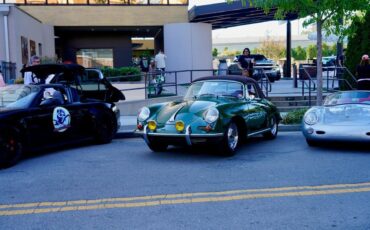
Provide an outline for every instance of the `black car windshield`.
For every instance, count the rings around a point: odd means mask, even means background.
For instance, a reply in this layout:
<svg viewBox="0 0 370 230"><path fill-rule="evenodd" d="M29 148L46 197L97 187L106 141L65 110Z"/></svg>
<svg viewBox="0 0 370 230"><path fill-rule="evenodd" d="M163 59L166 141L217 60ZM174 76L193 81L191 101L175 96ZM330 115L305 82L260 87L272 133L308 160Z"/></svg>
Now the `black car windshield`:
<svg viewBox="0 0 370 230"><path fill-rule="evenodd" d="M213 81L202 81L193 83L189 88L184 98L185 99L191 99L203 97L226 97L235 98L239 99L244 97L243 89L243 85L241 83L232 81L219 81L215 80Z"/></svg>
<svg viewBox="0 0 370 230"><path fill-rule="evenodd" d="M17 108L27 108L32 102L37 93L40 91L40 87L35 85L10 85L0 89L0 107Z"/></svg>
<svg viewBox="0 0 370 230"><path fill-rule="evenodd" d="M370 104L370 91L343 91L345 92L340 92L332 94L327 96L325 100L324 105L329 106L344 104L355 103L366 104Z"/></svg>

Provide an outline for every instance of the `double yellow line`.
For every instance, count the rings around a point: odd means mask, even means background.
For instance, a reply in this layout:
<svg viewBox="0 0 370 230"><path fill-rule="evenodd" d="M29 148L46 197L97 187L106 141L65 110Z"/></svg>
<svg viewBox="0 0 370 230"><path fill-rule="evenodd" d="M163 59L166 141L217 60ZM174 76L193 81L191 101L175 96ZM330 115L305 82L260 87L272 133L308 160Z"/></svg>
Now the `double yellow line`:
<svg viewBox="0 0 370 230"><path fill-rule="evenodd" d="M276 188L254 189L234 190L214 192L185 193L181 194L168 194L148 196L132 197L110 198L91 200L78 200L72 201L50 202L23 203L15 204L6 204L0 205L0 216L6 216L32 214L60 212L106 209L124 208L143 207L165 205L214 202L219 202L254 199L281 197L304 196L309 196L326 195L351 193L370 192L370 182L365 183L349 184L341 184L314 186L280 187Z"/></svg>

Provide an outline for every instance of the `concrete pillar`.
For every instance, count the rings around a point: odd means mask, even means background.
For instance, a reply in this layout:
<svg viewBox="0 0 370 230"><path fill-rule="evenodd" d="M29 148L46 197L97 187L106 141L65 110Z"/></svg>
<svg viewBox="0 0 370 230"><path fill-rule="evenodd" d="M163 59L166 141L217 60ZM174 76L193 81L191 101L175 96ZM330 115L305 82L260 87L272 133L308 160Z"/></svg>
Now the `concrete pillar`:
<svg viewBox="0 0 370 230"><path fill-rule="evenodd" d="M200 23L175 23L173 24L168 24L164 25L164 51L167 57L166 64L166 71L193 70L212 70L212 27L210 24ZM206 71L194 71L191 75L190 72L178 73L177 83L187 83L194 79L204 76L212 75L212 71L204 72ZM172 80L175 80L173 75L171 75Z"/></svg>

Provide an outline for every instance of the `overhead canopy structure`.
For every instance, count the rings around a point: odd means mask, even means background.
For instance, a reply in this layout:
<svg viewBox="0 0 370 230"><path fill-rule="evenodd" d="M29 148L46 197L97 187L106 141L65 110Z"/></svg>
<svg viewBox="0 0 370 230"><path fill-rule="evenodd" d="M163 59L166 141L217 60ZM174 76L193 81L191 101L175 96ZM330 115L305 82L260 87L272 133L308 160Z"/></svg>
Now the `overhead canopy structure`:
<svg viewBox="0 0 370 230"><path fill-rule="evenodd" d="M189 21L195 23L199 22L211 24L213 29L218 29L265 22L275 20L274 16L276 12L276 9L272 9L266 14L263 9L255 8L251 6L247 0L245 6L242 5L241 1L235 1L231 3L221 3L199 6L195 6L190 9L188 13L189 17ZM287 47L286 66L291 66L291 26L290 21L298 18L298 14L289 14L283 19L287 21ZM291 77L291 68L286 68L284 75L286 77Z"/></svg>
<svg viewBox="0 0 370 230"><path fill-rule="evenodd" d="M188 13L190 22L200 22L212 24L212 28L215 29L225 28L244 25L259 23L264 22L275 20L274 15L277 9L272 9L267 15L263 9L254 8L250 6L248 0L244 7L240 1L229 3L221 3L206 5L199 6L195 6L190 9ZM293 20L298 18L297 14L290 14L286 16L285 20Z"/></svg>

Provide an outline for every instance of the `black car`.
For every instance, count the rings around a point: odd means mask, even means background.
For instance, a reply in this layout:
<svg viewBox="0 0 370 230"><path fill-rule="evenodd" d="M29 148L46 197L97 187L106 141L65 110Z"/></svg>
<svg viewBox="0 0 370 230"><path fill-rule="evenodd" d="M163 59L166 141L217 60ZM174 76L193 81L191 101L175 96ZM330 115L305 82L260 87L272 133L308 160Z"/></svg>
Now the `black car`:
<svg viewBox="0 0 370 230"><path fill-rule="evenodd" d="M120 124L120 112L113 102L124 98L123 94L116 89L109 83L99 79L96 83L103 85L104 92L95 89L91 82L89 90L83 90L85 86L79 81L85 77L86 71L82 66L74 65L40 65L26 68L21 72L31 71L35 73L42 83L48 77L52 76L54 83L48 84L22 85L11 85L0 88L0 167L2 168L11 166L17 163L21 158L23 154L31 150L35 150L88 140L93 140L97 143L109 143L119 128ZM99 99L104 93L105 101Z"/></svg>
<svg viewBox="0 0 370 230"><path fill-rule="evenodd" d="M252 77L254 79L257 81L264 77L266 75L271 83L272 82L282 79L281 78L281 74L279 66L272 60L265 57L264 55L260 54L251 54L251 57L255 60L254 71ZM228 69L228 74L235 75L241 75L241 71L238 66L237 64L239 56L239 55L234 58L234 63L229 66Z"/></svg>

